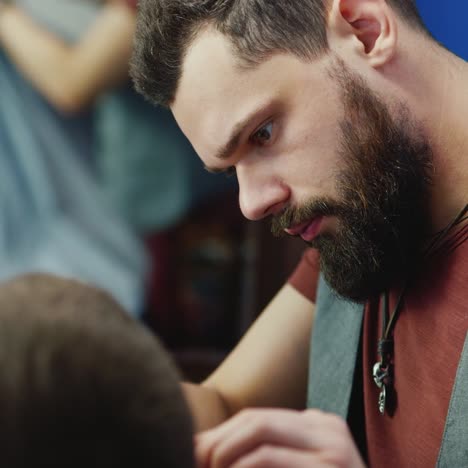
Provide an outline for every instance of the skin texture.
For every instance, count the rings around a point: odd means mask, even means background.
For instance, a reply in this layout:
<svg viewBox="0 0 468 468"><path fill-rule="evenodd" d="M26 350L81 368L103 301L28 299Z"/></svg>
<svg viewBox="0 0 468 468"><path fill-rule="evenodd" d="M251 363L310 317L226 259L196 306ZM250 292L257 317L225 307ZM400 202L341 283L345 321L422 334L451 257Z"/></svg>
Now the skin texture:
<svg viewBox="0 0 468 468"><path fill-rule="evenodd" d="M431 181L432 155L429 145L418 123L413 122L406 107L401 103L392 116L392 111L365 83L337 60L336 68L330 74L340 88L345 116L340 122L337 138L340 146L341 168L336 168L336 184L340 192L339 199L324 198L312 199L296 207L291 206L272 218L272 232L278 234L301 235L306 242L320 251L321 272L336 293L348 299L364 301L379 294L399 279L402 271L410 271L418 266L418 253L427 233L427 222L426 201ZM321 221L335 215L339 224L334 232L320 233Z"/></svg>
<svg viewBox="0 0 468 468"><path fill-rule="evenodd" d="M190 402L197 426L199 431L213 427L245 408L252 407L282 407L300 410L305 407L307 383L310 333L314 315L314 305L289 285L285 285L272 300L236 347L221 365L201 386L197 385L184 384L186 394Z"/></svg>
<svg viewBox="0 0 468 468"><path fill-rule="evenodd" d="M314 197L337 197L336 168L342 166L338 150L339 119L343 117L339 95L328 74L334 60L330 54L312 62L304 62L292 56L276 54L256 68L247 70L239 68L228 41L218 33L208 28L197 36L186 57L182 76L172 109L177 120L208 169L219 171L235 167L240 186L240 206L247 219L257 220L282 211L287 204L296 204ZM335 1L330 17L329 41L332 50L348 67L366 80L372 90L385 98L389 104L395 101L406 103L415 119L423 123L433 150L437 174L431 194L431 210L434 229L440 228L459 211L464 199L462 188L449 187L446 181L449 174L459 182L466 181L466 171L455 170L461 165L458 156L467 143L462 119L466 114L467 91L462 80L467 76L466 64L407 28L383 2L378 0L356 1L351 2ZM239 148L227 158L219 158L219 150L226 144L235 126L258 108L263 109L256 114L241 136ZM372 21L379 23L370 30L380 31L378 37L357 34L355 27ZM349 17L352 6L356 9L355 15L370 16L363 24L343 17L340 7L346 6ZM271 137L267 142L254 133L272 120ZM427 71L443 64L448 73L435 76ZM446 92L451 86L460 90L456 98ZM434 99L430 102L425 98L428 92ZM456 137L451 141L446 134Z"/></svg>
<svg viewBox="0 0 468 468"><path fill-rule="evenodd" d="M316 410L309 410L295 413L283 410L265 410L251 409L242 412L214 430L205 433L197 438L196 453L199 468L223 468L227 467L244 468L306 467L317 466L346 466L354 468L363 466L362 459L353 444L346 423L339 417Z"/></svg>
<svg viewBox="0 0 468 468"><path fill-rule="evenodd" d="M431 231L441 229L465 205L468 182L468 139L466 129L468 114L467 64L409 27L381 0L334 0L331 5L327 29L331 53L311 62L301 61L292 56L276 54L252 70L240 68L226 39L208 27L198 34L185 58L183 73L172 109L182 129L191 141L207 168L218 172L235 167L240 187L240 205L245 217L255 220L282 213L284 209L314 198L338 199L337 171L344 166L339 151L339 125L343 109L338 92L328 73L336 56L351 70L363 78L373 92L381 96L390 109L395 102L407 105L413 119L421 124L433 155L433 180L427 199ZM357 466L361 464L346 425L333 417L315 412L281 412L265 409L251 414L243 413L226 424L197 437L199 467L231 466L240 467L282 466L290 468L306 466ZM230 409L229 401L235 401L235 387L231 387L228 370L238 367L231 361L223 376L208 387ZM222 151L239 122L243 122L252 114L228 152ZM334 232L337 228L337 218L329 217L321 224L321 233ZM284 343L272 339L277 355ZM288 307L290 321L295 321L294 308ZM252 339L250 355L255 355L255 344Z"/></svg>

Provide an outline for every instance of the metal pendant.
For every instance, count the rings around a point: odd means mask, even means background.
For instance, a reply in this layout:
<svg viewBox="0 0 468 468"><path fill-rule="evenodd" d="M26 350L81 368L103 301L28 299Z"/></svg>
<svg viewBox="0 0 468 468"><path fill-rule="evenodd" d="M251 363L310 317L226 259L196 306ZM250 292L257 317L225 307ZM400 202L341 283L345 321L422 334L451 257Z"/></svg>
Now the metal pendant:
<svg viewBox="0 0 468 468"><path fill-rule="evenodd" d="M381 362L378 362L374 364L373 369L373 378L378 388L382 388L384 384L384 379L388 376L388 372L383 367Z"/></svg>
<svg viewBox="0 0 468 468"><path fill-rule="evenodd" d="M378 407L379 411L383 416L385 412L386 402L386 389L385 385L382 385L381 391L379 395L378 402Z"/></svg>
<svg viewBox="0 0 468 468"><path fill-rule="evenodd" d="M385 412L386 400L387 396L386 387L384 381L389 375L388 369L384 368L383 367L381 362L376 362L373 367L373 378L378 388L381 389L378 400L378 406L379 412L383 415Z"/></svg>

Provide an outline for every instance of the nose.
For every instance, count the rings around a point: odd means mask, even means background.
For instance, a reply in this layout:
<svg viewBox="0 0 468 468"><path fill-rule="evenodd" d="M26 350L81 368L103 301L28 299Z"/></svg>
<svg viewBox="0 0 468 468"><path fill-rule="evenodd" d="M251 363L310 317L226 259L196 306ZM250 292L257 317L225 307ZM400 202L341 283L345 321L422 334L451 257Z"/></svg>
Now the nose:
<svg viewBox="0 0 468 468"><path fill-rule="evenodd" d="M246 218L253 221L262 219L270 215L276 214L285 208L290 197L290 190L283 182L276 177L267 173L264 167L262 172L256 170L251 166L243 166L239 164L236 169L239 187L239 202L241 211Z"/></svg>

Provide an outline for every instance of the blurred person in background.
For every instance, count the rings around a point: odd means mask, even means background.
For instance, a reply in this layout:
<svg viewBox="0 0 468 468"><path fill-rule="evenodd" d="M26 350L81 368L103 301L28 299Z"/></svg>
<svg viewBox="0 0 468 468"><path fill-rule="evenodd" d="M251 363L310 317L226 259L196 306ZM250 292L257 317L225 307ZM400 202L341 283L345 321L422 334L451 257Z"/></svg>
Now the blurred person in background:
<svg viewBox="0 0 468 468"><path fill-rule="evenodd" d="M154 301L162 303L167 290L167 270L171 258L164 249L169 245L163 233L178 223L190 209L210 194L225 190L227 184L218 178L208 175L192 156L192 148L178 128L171 114L163 109L154 109L132 90L128 80L128 67L135 22L136 1L19 0L3 2L0 20L0 47L4 54L3 67L10 76L8 86L22 89L19 97L2 87L10 97L2 101L2 113L11 123L1 151L18 166L22 156L21 169L28 174L27 186L34 186L35 199L44 198L48 190L51 205L59 205L61 213L57 223L51 223L49 213L37 214L45 228L42 245L36 230L26 229L30 233L25 240L14 233L35 224L34 215L26 216L26 209L15 209L24 224L16 226L5 218L13 237L4 250L10 253L12 267L4 270L4 277L15 271L38 269L71 275L90 280L112 291L132 311L141 311L145 297L143 290L143 252L136 236L147 239L157 276L152 283ZM18 203L28 196L20 182L16 180L14 192L8 195ZM33 152L40 152L46 161L41 168L43 180L29 161L41 164L40 158ZM23 149L19 141L32 140L35 133L47 133ZM54 241L51 229L60 236L60 241ZM11 119L12 112L22 113L17 119ZM51 211L56 207L48 206L43 209ZM23 76L11 79L16 72ZM16 261L20 256L26 259L22 262ZM40 95L35 95L27 83Z"/></svg>
<svg viewBox="0 0 468 468"><path fill-rule="evenodd" d="M105 60L113 49L122 49L118 37L127 35L129 43L132 32L132 16L116 6L104 12L97 3L83 1L19 0L15 2L0 2L0 178L0 278L4 279L23 272L42 271L78 278L98 285L113 293L131 313L141 313L144 294L145 259L143 248L128 226L106 202L97 181L94 157L93 111L89 106L95 94L117 80L119 66ZM104 46L94 38L99 30L104 30L107 36L109 22L120 29L116 44ZM93 75L96 64L102 64L113 78ZM82 50L80 44L87 44L100 55L90 59ZM81 58L75 68L76 55ZM88 41L91 35L92 47Z"/></svg>

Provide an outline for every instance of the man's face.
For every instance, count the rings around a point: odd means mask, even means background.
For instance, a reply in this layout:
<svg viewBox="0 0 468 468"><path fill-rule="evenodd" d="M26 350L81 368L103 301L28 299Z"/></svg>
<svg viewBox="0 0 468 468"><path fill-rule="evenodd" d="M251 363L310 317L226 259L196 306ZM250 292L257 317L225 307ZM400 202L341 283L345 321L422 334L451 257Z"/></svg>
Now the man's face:
<svg viewBox="0 0 468 468"><path fill-rule="evenodd" d="M404 269L412 268L417 259L421 240L426 231L427 218L425 210L431 154L419 128L403 105L395 105L392 110L370 90L362 80L331 54L312 62L302 61L291 55L277 54L254 68L242 69L236 60L227 40L217 33L206 31L198 37L186 56L182 77L173 107L175 117L209 170L216 171L236 170L240 191L240 208L247 218L255 220L272 215L272 232L300 236L310 245L320 250L322 271L330 285L342 296L362 301L391 285Z"/></svg>

